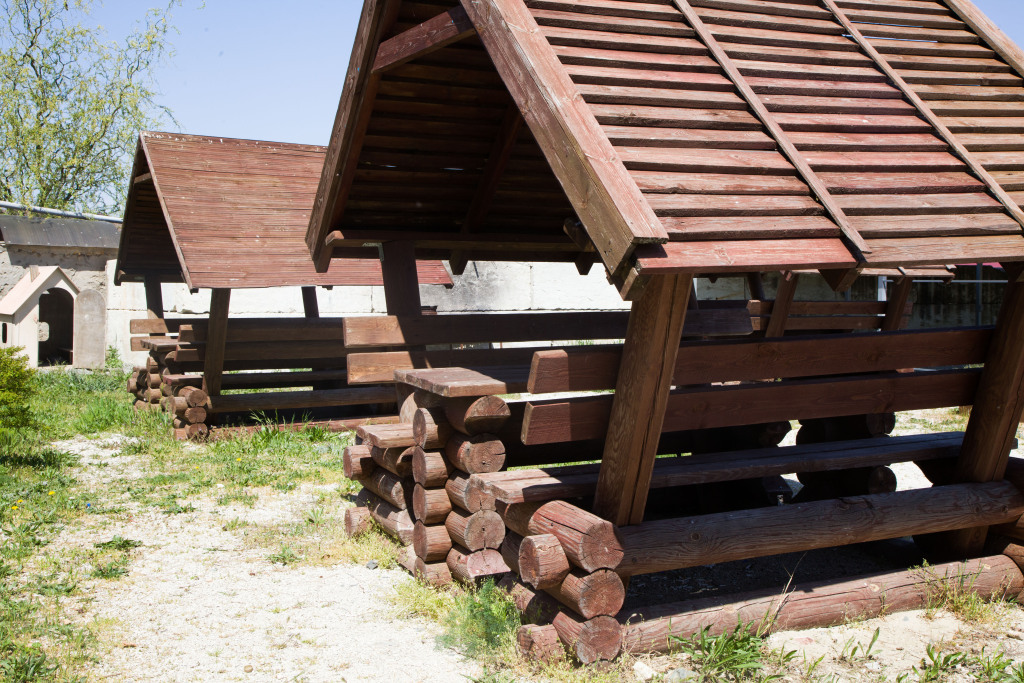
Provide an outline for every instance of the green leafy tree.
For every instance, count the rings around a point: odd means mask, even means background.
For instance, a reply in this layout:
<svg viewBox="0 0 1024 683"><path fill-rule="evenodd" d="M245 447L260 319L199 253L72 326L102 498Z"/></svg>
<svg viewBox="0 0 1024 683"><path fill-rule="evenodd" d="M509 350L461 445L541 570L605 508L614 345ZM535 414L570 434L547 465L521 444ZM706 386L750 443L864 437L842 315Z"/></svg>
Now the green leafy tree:
<svg viewBox="0 0 1024 683"><path fill-rule="evenodd" d="M32 381L35 371L28 364L28 360L19 347L0 348L0 430L9 429L15 430L30 427L34 425L29 403L35 391Z"/></svg>
<svg viewBox="0 0 1024 683"><path fill-rule="evenodd" d="M170 52L170 12L183 0L164 0L166 7L149 10L122 40L110 40L103 28L88 22L93 0L0 0L0 149L0 200L72 210L118 214L122 205L138 132L171 117L168 111L157 104L153 70Z"/></svg>

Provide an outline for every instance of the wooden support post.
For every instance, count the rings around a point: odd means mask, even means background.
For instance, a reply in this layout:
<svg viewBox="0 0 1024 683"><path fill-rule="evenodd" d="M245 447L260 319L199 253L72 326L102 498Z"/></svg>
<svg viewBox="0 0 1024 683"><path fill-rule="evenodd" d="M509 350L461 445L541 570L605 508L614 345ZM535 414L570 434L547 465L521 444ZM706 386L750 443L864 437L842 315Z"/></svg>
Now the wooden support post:
<svg viewBox="0 0 1024 683"><path fill-rule="evenodd" d="M161 283L157 276L150 275L146 275L144 279L144 287L146 299L147 313L149 318L163 318L165 313L163 304Z"/></svg>
<svg viewBox="0 0 1024 683"><path fill-rule="evenodd" d="M760 272L752 272L747 274L747 281L751 299L762 301L765 299L765 294L762 277Z"/></svg>
<svg viewBox="0 0 1024 683"><path fill-rule="evenodd" d="M210 316L204 362L203 389L211 398L220 394L224 364L231 289L213 289L211 293Z"/></svg>
<svg viewBox="0 0 1024 683"><path fill-rule="evenodd" d="M301 291L304 313L306 319L318 319L320 316L316 292L316 287L312 286L302 286Z"/></svg>
<svg viewBox="0 0 1024 683"><path fill-rule="evenodd" d="M668 275L652 279L641 296L633 305L628 324L594 505L595 513L617 525L637 524L642 521L654 462L661 433L692 282L692 275Z"/></svg>
<svg viewBox="0 0 1024 683"><path fill-rule="evenodd" d="M1024 284L1009 282L982 374L956 469L956 480L970 482L985 482L1001 480L1004 476L1009 457L1024 408L1024 338L1020 335L1024 325ZM988 527L977 527L951 533L944 545L957 554L972 555L982 550Z"/></svg>
<svg viewBox="0 0 1024 683"><path fill-rule="evenodd" d="M386 306L389 315L421 315L421 304L416 266L414 246L412 242L385 242L382 247L382 267Z"/></svg>
<svg viewBox="0 0 1024 683"><path fill-rule="evenodd" d="M884 320L881 329L885 331L895 331L900 329L903 325L904 312L912 290L913 279L909 277L902 277L894 282L889 298Z"/></svg>
<svg viewBox="0 0 1024 683"><path fill-rule="evenodd" d="M771 309L771 313L765 333L765 338L773 338L783 336L797 287L799 275L790 271L781 272L775 299Z"/></svg>

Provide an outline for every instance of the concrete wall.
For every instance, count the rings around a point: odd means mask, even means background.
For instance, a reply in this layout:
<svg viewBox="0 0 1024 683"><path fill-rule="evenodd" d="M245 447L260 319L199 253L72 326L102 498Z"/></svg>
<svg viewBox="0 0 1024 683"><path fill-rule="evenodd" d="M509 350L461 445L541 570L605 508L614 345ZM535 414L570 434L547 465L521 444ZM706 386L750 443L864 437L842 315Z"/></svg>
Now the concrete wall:
<svg viewBox="0 0 1024 683"><path fill-rule="evenodd" d="M106 269L108 261L116 255L98 250L53 249L34 247L29 248L17 246L9 248L0 242L0 297L4 296L25 274L30 266L49 266L53 265L61 267L80 290L94 289L105 293L107 285Z"/></svg>

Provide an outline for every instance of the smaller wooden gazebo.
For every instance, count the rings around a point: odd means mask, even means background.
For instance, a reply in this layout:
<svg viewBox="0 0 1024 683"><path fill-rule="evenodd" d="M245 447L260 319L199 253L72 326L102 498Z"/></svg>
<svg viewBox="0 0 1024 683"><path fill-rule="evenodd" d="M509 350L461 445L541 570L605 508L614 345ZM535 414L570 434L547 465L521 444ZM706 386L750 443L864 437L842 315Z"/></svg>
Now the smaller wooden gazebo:
<svg viewBox="0 0 1024 683"><path fill-rule="evenodd" d="M202 370L202 388L213 397L220 393L224 368L231 369L230 346L248 343L254 347L244 361L235 362L236 369L314 368L337 364L336 353L317 350L332 341L341 348L340 333L331 338L331 320L320 319L315 292L316 287L383 285L389 311L420 312L419 284L451 285L450 277L441 262L390 259L383 268L377 249L364 251L364 256L335 266L323 274L315 271L302 240L311 214L317 181L326 154L323 147L165 133L145 132L140 136L127 202L117 262L116 282L144 282L150 320L132 321L133 334L160 335L178 332L179 323L201 326L202 330L190 330L196 349L182 350L179 370ZM232 289L282 287L301 286L306 324L317 328L297 332L297 321L265 321L274 331L259 331L259 320L247 320L237 333L228 333L229 296ZM183 283L193 290L212 289L209 321L165 320L160 283ZM175 346L166 340L148 340L133 338L133 350L160 351L164 356ZM137 389L152 394L151 403L160 400L151 383L141 382ZM288 337L291 327L303 338ZM230 353L225 366L225 345Z"/></svg>

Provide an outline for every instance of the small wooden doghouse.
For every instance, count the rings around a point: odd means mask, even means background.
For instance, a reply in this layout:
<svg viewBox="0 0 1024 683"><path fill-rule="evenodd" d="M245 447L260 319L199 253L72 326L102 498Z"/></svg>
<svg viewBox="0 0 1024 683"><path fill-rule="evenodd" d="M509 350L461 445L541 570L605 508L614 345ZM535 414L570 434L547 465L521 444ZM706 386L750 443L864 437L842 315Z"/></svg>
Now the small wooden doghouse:
<svg viewBox="0 0 1024 683"><path fill-rule="evenodd" d="M310 368L321 373L232 378L228 388L276 388L327 381L344 384L344 370L337 371L341 336L332 336L332 321L319 318L316 287L384 285L389 309L420 312L418 284L452 284L444 265L436 261L403 260L399 267L383 268L377 250L318 274L312 266L303 242L325 153L322 147L174 134L145 132L140 135L118 253L116 282L144 282L150 318L131 322L133 350L150 350L150 361L130 386L141 404L174 403L177 397L161 378L169 374L177 381L172 390L201 388L208 396L219 396L224 371ZM228 320L230 295L232 289L283 287L301 287L305 320L267 319ZM212 293L209 319L165 319L160 283L183 283L192 289L209 289ZM236 396L232 412L271 411L288 403L289 396L277 391L268 400L243 402ZM330 397L321 394L311 405L308 396L291 407L297 409L334 406ZM192 410L196 420L185 426L206 429L206 410ZM202 405L185 406L182 398L177 415ZM183 325L189 327L184 338L177 333ZM212 405L210 415L226 412Z"/></svg>
<svg viewBox="0 0 1024 683"><path fill-rule="evenodd" d="M56 362L71 363L74 356L74 308L79 289L59 266L45 266L31 268L0 302L0 347L22 347L31 366Z"/></svg>
<svg viewBox="0 0 1024 683"><path fill-rule="evenodd" d="M624 345L535 354L531 366L483 372L431 370L397 372L412 397L408 424L360 430L368 449L351 463L394 508L404 506L393 486L403 461L415 480L416 570L428 577L473 577L510 570L559 603L550 625L524 633L521 643L540 652L559 638L585 660L614 656L622 648L661 649L670 635L700 627L709 605L662 605L614 620L623 596L621 577L861 541L944 532L940 547L955 558L978 556L991 523L1017 538L1024 496L1003 480L1024 403L1024 231L1024 126L1024 54L967 0L908 0L895 3L823 0L366 0L306 240L318 269L380 243L421 258L449 258L456 273L467 259L570 261L584 268L599 262L632 306ZM908 289L895 290L881 331L779 336L799 307L792 283L780 286L767 328L750 339L683 342L694 277L816 270L838 291L874 268L913 270L935 264L1001 262L1011 277L996 329L898 332ZM712 513L685 507L694 489L782 472L805 472L821 494L790 505ZM965 434L886 439L892 411L974 404ZM571 462L564 445L597 439L601 465L502 473L522 447L549 446L548 462ZM805 439L789 449L730 443L733 436L800 419ZM907 460L921 462L936 487L899 493L880 465ZM534 397L517 416L493 396L520 390L607 392L567 398ZM481 435L467 421L504 411L502 437ZM1024 584L1014 562L992 560L1010 583L994 582L1016 595ZM499 514L480 518L479 552L468 546L472 515L488 512L480 496ZM508 528L512 549L503 559L485 556ZM651 486L678 498L659 496L659 517L651 518ZM709 430L728 430L712 450L702 446ZM376 506L378 522L394 521L393 509ZM699 453L665 461L659 454Z"/></svg>

